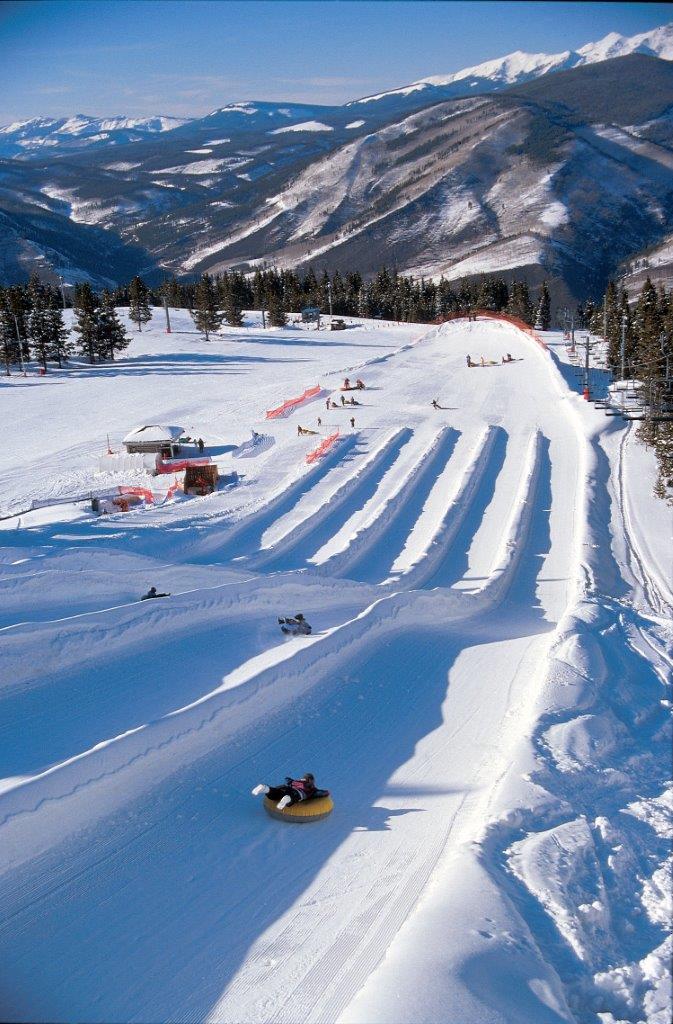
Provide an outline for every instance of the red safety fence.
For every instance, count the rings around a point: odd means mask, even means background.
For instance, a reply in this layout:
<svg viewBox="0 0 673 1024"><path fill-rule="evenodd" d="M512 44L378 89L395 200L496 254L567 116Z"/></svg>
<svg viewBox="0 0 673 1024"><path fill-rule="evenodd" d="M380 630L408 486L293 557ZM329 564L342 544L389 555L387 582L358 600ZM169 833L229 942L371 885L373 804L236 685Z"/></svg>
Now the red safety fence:
<svg viewBox="0 0 673 1024"><path fill-rule="evenodd" d="M154 494L149 489L139 486L126 486L120 485L118 488L120 495L135 495L141 497L149 504L155 504Z"/></svg>
<svg viewBox="0 0 673 1024"><path fill-rule="evenodd" d="M509 323L525 333L546 351L549 347L539 336L535 330L519 318L507 314L495 312L490 310L476 309L469 312L471 313L461 313L447 314L438 319L437 322L442 323L470 317L479 317Z"/></svg>
<svg viewBox="0 0 673 1024"><path fill-rule="evenodd" d="M173 472L179 472L184 470L189 466L204 466L212 464L212 460L209 456L201 458L162 460L157 460L157 472L160 474L167 474Z"/></svg>
<svg viewBox="0 0 673 1024"><path fill-rule="evenodd" d="M270 419L279 418L285 415L304 402L319 395L322 389L319 385L306 389L302 395L285 401L282 405L277 408L266 411L266 419Z"/></svg>
<svg viewBox="0 0 673 1024"><path fill-rule="evenodd" d="M339 438L339 429L334 434L330 435L324 439L318 447L310 452L306 456L306 462L310 464L325 455L328 450L332 447Z"/></svg>
<svg viewBox="0 0 673 1024"><path fill-rule="evenodd" d="M169 500L174 497L175 493L179 490L184 490L184 487L181 481L179 481L176 476L174 480L173 484L169 487L164 500Z"/></svg>

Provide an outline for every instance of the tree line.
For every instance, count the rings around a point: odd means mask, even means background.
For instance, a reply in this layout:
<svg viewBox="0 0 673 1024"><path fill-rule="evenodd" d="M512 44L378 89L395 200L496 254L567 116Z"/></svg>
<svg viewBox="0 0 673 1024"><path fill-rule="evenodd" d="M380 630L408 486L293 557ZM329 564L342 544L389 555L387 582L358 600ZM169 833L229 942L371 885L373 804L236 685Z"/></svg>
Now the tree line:
<svg viewBox="0 0 673 1024"><path fill-rule="evenodd" d="M128 284L96 293L88 282L76 284L67 298L75 313L71 332L63 321L64 294L52 285L42 283L38 275L32 275L27 284L0 288L0 341L7 374L11 366L34 358L46 372L49 361L60 366L75 354L93 363L112 360L127 348L130 340L116 313L116 307L128 307L130 319L140 332L152 316L152 307L166 303L172 308L189 309L196 326L207 338L223 326L242 327L245 309L263 309L269 326L282 327L288 322L288 314L310 306L335 315L429 323L450 315L479 308L505 312L546 330L550 325L549 291L543 282L539 300L533 303L526 282L485 277L479 282L462 281L454 285L442 278L437 283L402 275L383 267L372 280L365 281L358 271L316 274L312 267L302 274L293 270L257 269L251 276L232 270L216 276L205 274L196 282L180 282L171 277L154 289L137 276Z"/></svg>
<svg viewBox="0 0 673 1024"><path fill-rule="evenodd" d="M586 325L593 333L604 337L607 342L607 363L615 379L637 381L644 415L638 429L638 437L654 450L659 465L655 492L659 497L673 496L673 398L673 289L667 291L663 285L656 289L648 276L634 303L625 289L609 281L601 303L585 303L582 313Z"/></svg>
<svg viewBox="0 0 673 1024"><path fill-rule="evenodd" d="M25 285L14 285L0 289L0 343L6 374L10 374L12 365L22 365L32 358L39 363L46 374L49 361L61 367L75 354L82 355L90 362L113 360L116 354L125 350L130 342L116 312L113 293L105 288L98 296L88 283L76 284L72 301L74 313L72 330L65 326L63 313L62 293L52 285L43 283L35 273ZM148 308L148 319L152 315Z"/></svg>
<svg viewBox="0 0 673 1024"><path fill-rule="evenodd" d="M198 328L207 334L217 331L225 322L230 326L241 326L244 309L263 309L270 326L285 326L289 313L309 307L318 308L324 314L428 323L453 314L480 308L512 314L532 326L537 322L542 329L548 329L551 321L550 297L546 282L541 285L539 299L533 301L526 282L485 277L478 281L463 281L452 283L442 278L437 282L414 278L384 267L370 280L365 281L357 270L342 273L337 269L330 275L325 269L319 277L311 267L303 275L294 270L258 269L248 277L234 270L215 276L204 274L196 283L183 283L173 279L163 282L156 292L156 301L167 300L169 307L190 309ZM130 295L121 289L120 304L126 304Z"/></svg>

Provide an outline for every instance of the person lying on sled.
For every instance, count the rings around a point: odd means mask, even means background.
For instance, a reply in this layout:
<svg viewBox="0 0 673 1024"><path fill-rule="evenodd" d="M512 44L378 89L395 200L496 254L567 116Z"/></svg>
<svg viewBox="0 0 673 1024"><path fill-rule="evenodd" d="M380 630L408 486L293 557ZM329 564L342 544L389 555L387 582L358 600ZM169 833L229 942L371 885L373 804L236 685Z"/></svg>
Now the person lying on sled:
<svg viewBox="0 0 673 1024"><path fill-rule="evenodd" d="M282 632L286 634L297 635L310 635L312 630L311 626L305 619L302 613L297 613L295 617L279 617L278 622L281 627Z"/></svg>
<svg viewBox="0 0 673 1024"><path fill-rule="evenodd" d="M289 805L310 799L315 796L318 791L316 786L314 777L312 773L307 773L298 780L291 777L286 777L285 784L278 786L269 786L265 784L259 784L252 790L252 794L256 796L262 793L277 804L277 809L282 810Z"/></svg>

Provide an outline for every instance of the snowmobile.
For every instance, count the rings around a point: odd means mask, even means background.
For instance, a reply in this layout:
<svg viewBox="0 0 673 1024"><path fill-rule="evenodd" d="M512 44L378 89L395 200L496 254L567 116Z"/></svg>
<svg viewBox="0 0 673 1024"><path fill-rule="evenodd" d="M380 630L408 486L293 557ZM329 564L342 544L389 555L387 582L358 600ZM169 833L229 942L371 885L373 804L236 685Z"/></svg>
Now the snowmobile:
<svg viewBox="0 0 673 1024"><path fill-rule="evenodd" d="M285 635L297 636L304 635L310 635L312 631L312 627L305 619L302 613L297 613L296 617L279 617L278 620L281 630Z"/></svg>

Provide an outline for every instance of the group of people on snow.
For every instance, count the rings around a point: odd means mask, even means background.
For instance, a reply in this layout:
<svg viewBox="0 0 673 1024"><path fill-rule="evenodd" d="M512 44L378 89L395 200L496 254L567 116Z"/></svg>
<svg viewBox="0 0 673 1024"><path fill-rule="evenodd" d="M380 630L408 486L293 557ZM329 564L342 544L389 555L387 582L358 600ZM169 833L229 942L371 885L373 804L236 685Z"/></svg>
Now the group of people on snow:
<svg viewBox="0 0 673 1024"><path fill-rule="evenodd" d="M472 361L470 354L466 355L467 368L471 368L479 366L484 367L488 365L497 365L497 362L493 360L486 360L482 354L479 363ZM501 357L501 363L504 364L515 361L509 352Z"/></svg>

